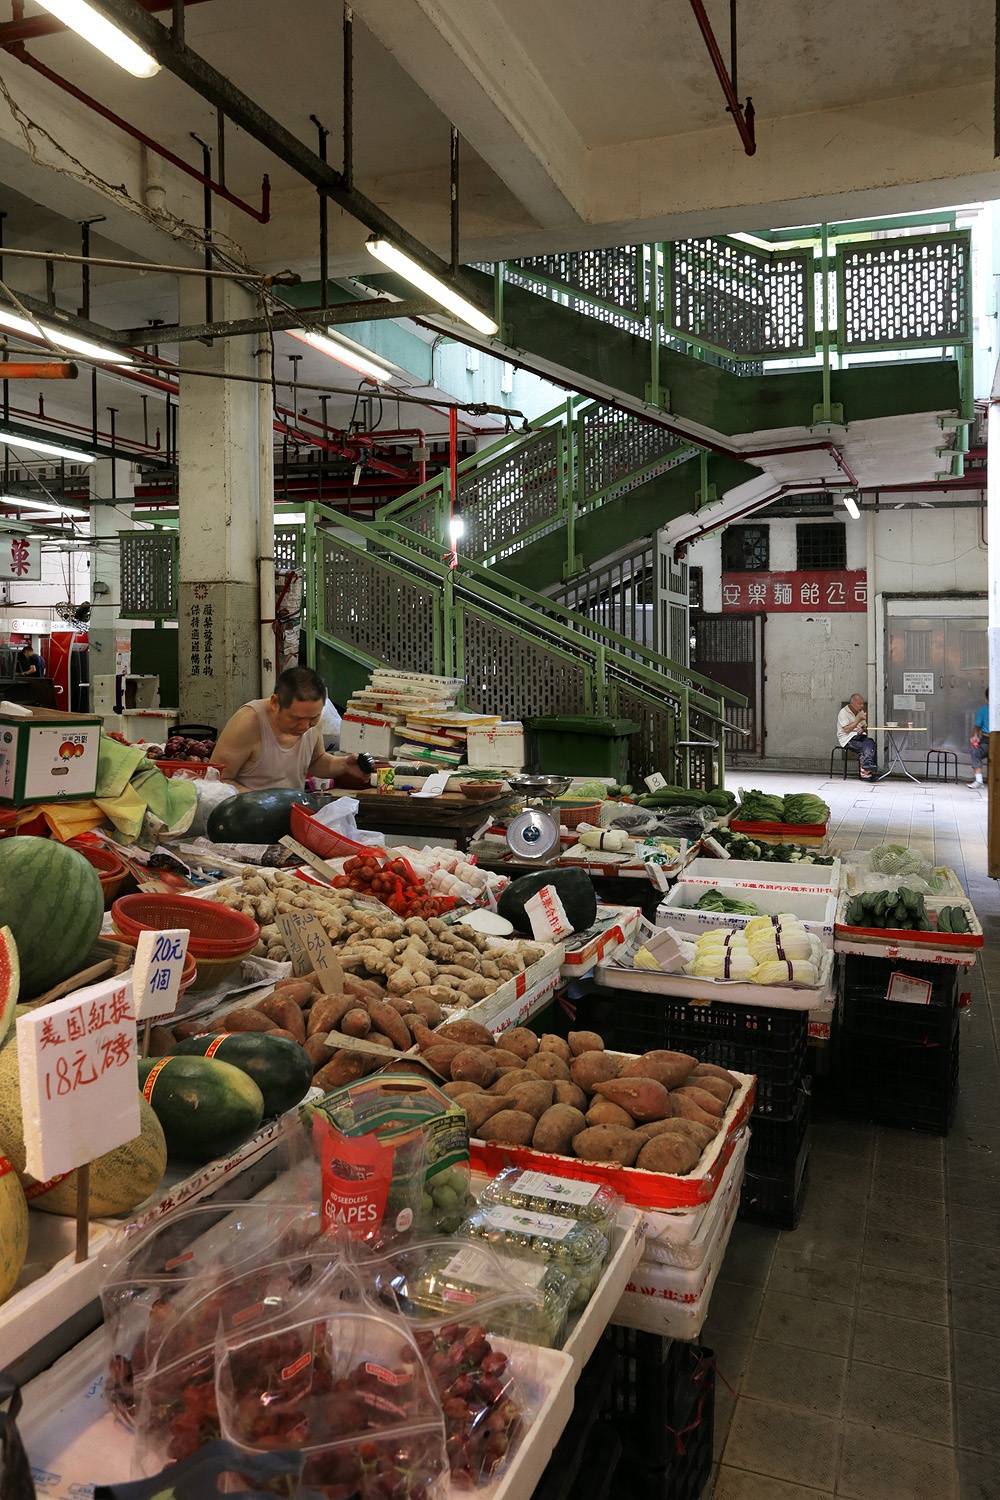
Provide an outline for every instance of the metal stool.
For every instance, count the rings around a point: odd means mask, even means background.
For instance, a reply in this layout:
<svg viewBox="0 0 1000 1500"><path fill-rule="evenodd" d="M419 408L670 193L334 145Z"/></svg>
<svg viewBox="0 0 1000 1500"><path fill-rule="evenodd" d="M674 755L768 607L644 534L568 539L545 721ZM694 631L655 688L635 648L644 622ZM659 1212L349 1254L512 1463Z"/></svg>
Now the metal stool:
<svg viewBox="0 0 1000 1500"><path fill-rule="evenodd" d="M834 779L834 761L837 754L841 753L843 766L843 779L847 780L849 761L852 757L857 763L859 779L861 772L861 764L860 757L857 753L846 746L835 745L831 751L829 773L828 779Z"/></svg>
<svg viewBox="0 0 1000 1500"><path fill-rule="evenodd" d="M932 748L927 751L925 759L925 779L930 779L930 763L933 756L935 765L935 771L934 780L948 782L949 763L954 767L954 780L958 781L958 760L956 752L938 748Z"/></svg>

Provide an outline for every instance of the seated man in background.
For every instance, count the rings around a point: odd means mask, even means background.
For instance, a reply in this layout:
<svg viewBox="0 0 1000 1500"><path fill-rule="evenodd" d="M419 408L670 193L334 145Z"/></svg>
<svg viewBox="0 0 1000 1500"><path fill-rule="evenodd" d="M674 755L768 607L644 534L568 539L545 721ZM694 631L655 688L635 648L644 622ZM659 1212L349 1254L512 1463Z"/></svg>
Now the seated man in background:
<svg viewBox="0 0 1000 1500"><path fill-rule="evenodd" d="M358 755L334 755L324 750L321 728L323 709L328 696L324 682L313 669L300 666L284 670L277 679L271 698L251 701L237 710L223 729L211 758L222 767L222 780L238 784L241 789L285 788L303 790L307 776L331 778L353 771L357 785L366 785L369 779L358 771Z"/></svg>
<svg viewBox="0 0 1000 1500"><path fill-rule="evenodd" d="M976 714L974 724L974 730L971 740L971 761L974 773L974 781L969 784L970 788L983 787L983 768L988 759L989 741L989 710L988 703L989 693L987 688L983 694L986 701Z"/></svg>
<svg viewBox="0 0 1000 1500"><path fill-rule="evenodd" d="M867 716L863 696L855 692L837 716L837 743L860 757L862 779L873 781L877 770L875 742L864 732L867 728Z"/></svg>

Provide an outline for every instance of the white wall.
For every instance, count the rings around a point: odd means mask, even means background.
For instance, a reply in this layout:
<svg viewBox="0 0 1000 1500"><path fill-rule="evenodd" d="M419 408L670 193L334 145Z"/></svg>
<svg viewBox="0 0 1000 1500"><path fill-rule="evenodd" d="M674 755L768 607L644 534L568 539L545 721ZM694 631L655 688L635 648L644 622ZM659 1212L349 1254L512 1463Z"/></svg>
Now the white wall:
<svg viewBox="0 0 1000 1500"><path fill-rule="evenodd" d="M868 613L768 614L764 629L766 676L764 690L765 754L770 757L793 756L825 761L835 740L835 719L843 701L856 690L880 702L873 667L874 616L877 594L985 593L987 586L987 555L981 532L983 512L976 508L894 510L891 505L933 498L927 495L900 494L886 499L878 514L865 512L860 522L847 521L847 566L868 571ZM721 539L719 533L694 543L687 555L688 564L703 569L704 609L709 613L721 613ZM769 520L771 572L795 570L795 519Z"/></svg>

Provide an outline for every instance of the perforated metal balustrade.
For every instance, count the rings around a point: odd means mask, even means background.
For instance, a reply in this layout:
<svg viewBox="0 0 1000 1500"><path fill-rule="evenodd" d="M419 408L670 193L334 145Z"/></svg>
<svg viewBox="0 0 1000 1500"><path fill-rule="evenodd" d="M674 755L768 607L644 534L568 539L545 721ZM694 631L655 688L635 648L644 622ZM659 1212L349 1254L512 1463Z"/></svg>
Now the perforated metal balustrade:
<svg viewBox="0 0 1000 1500"><path fill-rule="evenodd" d="M672 331L700 343L745 358L758 359L808 354L814 345L811 330L813 259L812 250L769 251L756 249L740 241L725 239L689 239L667 244L665 322Z"/></svg>
<svg viewBox="0 0 1000 1500"><path fill-rule="evenodd" d="M432 673L436 671L441 628L440 601L434 587L388 562L372 556L335 539L323 536L318 538L322 583L322 620L325 633L340 640L364 656L408 670Z"/></svg>
<svg viewBox="0 0 1000 1500"><path fill-rule="evenodd" d="M840 347L845 350L915 347L966 342L971 339L971 232L957 231L951 234L890 239L837 247L837 288L841 314Z"/></svg>
<svg viewBox="0 0 1000 1500"><path fill-rule="evenodd" d="M149 533L126 533L120 535L121 616L130 619L151 619L176 618L178 609L178 537L175 532Z"/></svg>

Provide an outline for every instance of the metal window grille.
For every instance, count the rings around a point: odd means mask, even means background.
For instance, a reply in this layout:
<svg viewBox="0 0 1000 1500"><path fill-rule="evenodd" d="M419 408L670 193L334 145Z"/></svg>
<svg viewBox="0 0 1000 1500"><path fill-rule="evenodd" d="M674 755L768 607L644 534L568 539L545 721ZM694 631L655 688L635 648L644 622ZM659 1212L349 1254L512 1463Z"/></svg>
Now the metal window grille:
<svg viewBox="0 0 1000 1500"><path fill-rule="evenodd" d="M837 294L841 311L839 348L845 350L911 347L969 342L972 337L971 288L972 284L971 233L966 230L927 236L913 236L837 246Z"/></svg>
<svg viewBox="0 0 1000 1500"><path fill-rule="evenodd" d="M274 564L276 572L301 571L303 563L303 533L300 527L274 527Z"/></svg>
<svg viewBox="0 0 1000 1500"><path fill-rule="evenodd" d="M904 630L904 660L907 671L928 671L933 669L932 650L932 632L930 629Z"/></svg>
<svg viewBox="0 0 1000 1500"><path fill-rule="evenodd" d="M985 627L977 630L960 630L960 649L961 671L968 672L986 670L988 666L988 637Z"/></svg>
<svg viewBox="0 0 1000 1500"><path fill-rule="evenodd" d="M769 527L757 525L736 525L725 528L722 537L723 570L727 572L766 571L769 567Z"/></svg>
<svg viewBox="0 0 1000 1500"><path fill-rule="evenodd" d="M152 619L177 618L178 563L179 540L176 532L126 533L120 535L121 617L133 619Z"/></svg>
<svg viewBox="0 0 1000 1500"><path fill-rule="evenodd" d="M704 606L703 568L699 566L691 566L689 570L689 602L691 610L702 610Z"/></svg>
<svg viewBox="0 0 1000 1500"><path fill-rule="evenodd" d="M846 527L842 522L796 525L796 554L798 570L833 570L846 568Z"/></svg>

